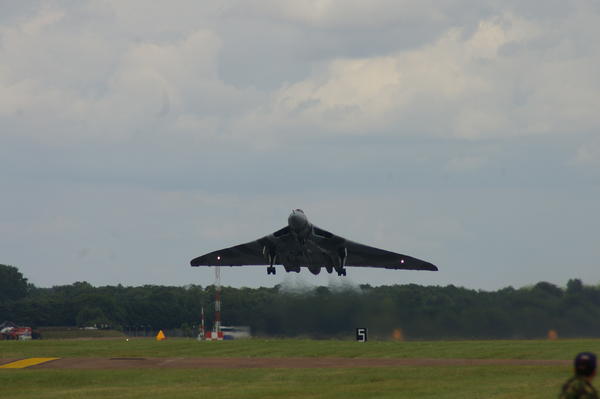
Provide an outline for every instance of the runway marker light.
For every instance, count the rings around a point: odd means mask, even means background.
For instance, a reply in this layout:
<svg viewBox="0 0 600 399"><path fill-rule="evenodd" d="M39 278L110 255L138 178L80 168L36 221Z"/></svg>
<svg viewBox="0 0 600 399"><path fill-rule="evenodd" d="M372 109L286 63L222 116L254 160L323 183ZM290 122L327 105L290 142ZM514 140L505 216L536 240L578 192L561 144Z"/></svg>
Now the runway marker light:
<svg viewBox="0 0 600 399"><path fill-rule="evenodd" d="M404 336L403 331L401 328L397 328L393 330L392 337L395 341L404 341Z"/></svg>

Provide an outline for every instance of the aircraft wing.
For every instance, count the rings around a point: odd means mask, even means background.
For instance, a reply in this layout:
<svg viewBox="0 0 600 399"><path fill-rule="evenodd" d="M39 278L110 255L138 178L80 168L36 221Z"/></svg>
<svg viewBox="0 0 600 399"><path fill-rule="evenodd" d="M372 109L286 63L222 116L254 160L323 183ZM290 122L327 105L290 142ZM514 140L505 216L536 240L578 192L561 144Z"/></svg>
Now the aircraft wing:
<svg viewBox="0 0 600 399"><path fill-rule="evenodd" d="M437 267L430 263L413 257L373 247L349 240L331 233L318 227L314 226L314 230L315 236L320 246L327 249L333 253L338 252L341 248L345 248L346 254L346 266L369 267L392 269L423 270L438 271Z"/></svg>
<svg viewBox="0 0 600 399"><path fill-rule="evenodd" d="M273 243L272 237L278 238L286 236L289 232L289 228L285 227L272 234L250 242L211 252L207 254L195 258L190 262L191 266L217 266L215 265L230 266L257 265L268 265L267 257L263 253L264 247L271 247Z"/></svg>
<svg viewBox="0 0 600 399"><path fill-rule="evenodd" d="M424 270L437 271L438 269L434 264L409 256L385 250L346 240L345 246L347 253L346 266L355 266L370 267L391 269Z"/></svg>
<svg viewBox="0 0 600 399"><path fill-rule="evenodd" d="M255 265L262 265L266 264L266 260L261 251L263 247L259 244L260 239L250 242L223 249L211 252L207 254L195 258L190 262L191 266L213 266L217 265L230 266Z"/></svg>

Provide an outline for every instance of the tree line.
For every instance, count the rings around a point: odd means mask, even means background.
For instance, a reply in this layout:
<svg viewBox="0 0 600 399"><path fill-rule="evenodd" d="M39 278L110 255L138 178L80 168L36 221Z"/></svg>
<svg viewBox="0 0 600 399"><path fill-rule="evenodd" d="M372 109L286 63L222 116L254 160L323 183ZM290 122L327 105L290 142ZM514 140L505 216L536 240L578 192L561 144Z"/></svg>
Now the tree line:
<svg viewBox="0 0 600 399"><path fill-rule="evenodd" d="M560 337L600 337L600 286L585 285L578 279L570 279L564 289L546 281L518 289L510 287L494 291L475 290L453 286L421 286L413 284L372 287L368 285L343 288L319 287L303 291L289 291L280 286L269 288L222 288L222 324L250 326L254 335L323 338L352 336L356 327L368 327L371 336L386 338L396 329L402 329L404 337L411 339L460 339L543 338L550 329L557 331ZM0 319L34 327L55 326L84 326L101 325L123 330L150 330L182 328L191 331L199 325L202 306L209 328L213 319L214 286L189 285L184 287L152 285L133 287L119 285L95 287L86 282L43 288L34 286L14 267L0 264Z"/></svg>

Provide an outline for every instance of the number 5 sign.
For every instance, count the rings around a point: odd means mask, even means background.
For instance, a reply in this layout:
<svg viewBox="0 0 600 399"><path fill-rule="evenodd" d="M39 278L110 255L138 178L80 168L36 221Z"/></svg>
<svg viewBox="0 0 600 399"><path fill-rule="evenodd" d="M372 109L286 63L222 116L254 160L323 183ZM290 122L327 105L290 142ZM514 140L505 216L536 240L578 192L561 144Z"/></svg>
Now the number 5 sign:
<svg viewBox="0 0 600 399"><path fill-rule="evenodd" d="M366 328L356 328L356 340L359 342L367 342L368 329Z"/></svg>

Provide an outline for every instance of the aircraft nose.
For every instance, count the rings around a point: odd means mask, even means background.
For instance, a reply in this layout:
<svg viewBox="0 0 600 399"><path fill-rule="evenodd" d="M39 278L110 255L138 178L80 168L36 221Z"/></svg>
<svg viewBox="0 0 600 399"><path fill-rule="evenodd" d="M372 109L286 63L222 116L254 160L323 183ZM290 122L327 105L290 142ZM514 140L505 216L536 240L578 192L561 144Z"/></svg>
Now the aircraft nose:
<svg viewBox="0 0 600 399"><path fill-rule="evenodd" d="M297 213L299 212L294 212L289 216L288 221L290 227L297 230L303 228L306 224L306 217L304 217L304 215Z"/></svg>

